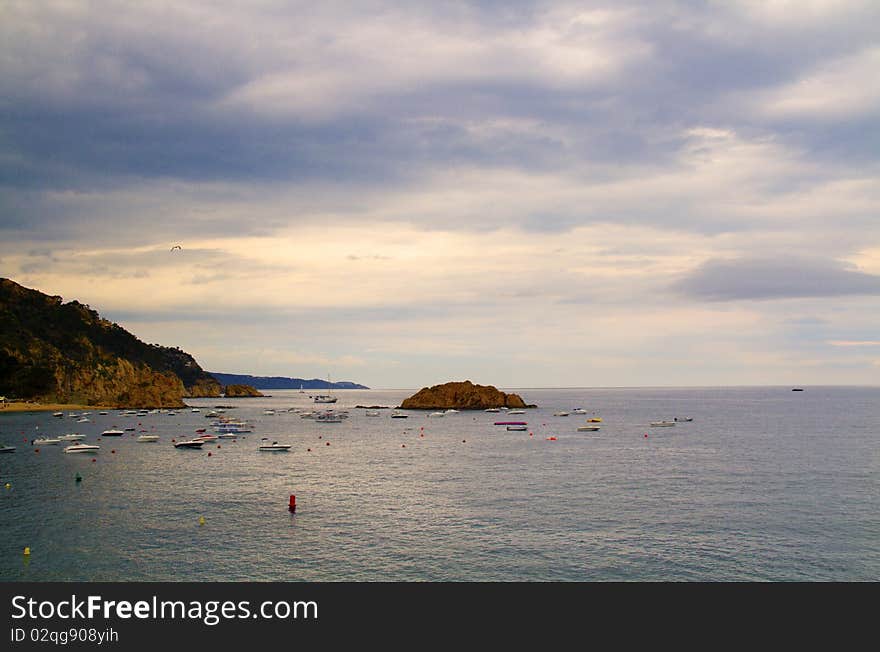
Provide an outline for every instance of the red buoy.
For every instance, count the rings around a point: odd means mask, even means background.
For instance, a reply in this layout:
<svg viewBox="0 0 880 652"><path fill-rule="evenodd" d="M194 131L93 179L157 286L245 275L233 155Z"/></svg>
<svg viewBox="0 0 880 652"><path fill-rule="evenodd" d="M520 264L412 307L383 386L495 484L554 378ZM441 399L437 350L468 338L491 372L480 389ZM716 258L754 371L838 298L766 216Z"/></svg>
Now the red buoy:
<svg viewBox="0 0 880 652"><path fill-rule="evenodd" d="M212 453L210 452L208 452L208 457L211 457L212 455Z"/></svg>
<svg viewBox="0 0 880 652"><path fill-rule="evenodd" d="M407 446L404 444L402 444L402 448L404 448Z"/></svg>
<svg viewBox="0 0 880 652"><path fill-rule="evenodd" d="M326 445L329 446L330 444L330 442L326 442Z"/></svg>
<svg viewBox="0 0 880 652"><path fill-rule="evenodd" d="M296 499L295 495L290 495L289 502L289 511L291 512L295 512L296 510Z"/></svg>
<svg viewBox="0 0 880 652"><path fill-rule="evenodd" d="M113 454L117 453L116 452L115 449L111 450L112 455Z"/></svg>
<svg viewBox="0 0 880 652"><path fill-rule="evenodd" d="M93 463L96 462L96 458L92 458L92 460L91 460Z"/></svg>
<svg viewBox="0 0 880 652"><path fill-rule="evenodd" d="M311 452L311 448L307 448L307 452Z"/></svg>
<svg viewBox="0 0 880 652"><path fill-rule="evenodd" d="M35 448L35 453L37 453L37 455L40 451L41 450L37 448L36 450Z"/></svg>

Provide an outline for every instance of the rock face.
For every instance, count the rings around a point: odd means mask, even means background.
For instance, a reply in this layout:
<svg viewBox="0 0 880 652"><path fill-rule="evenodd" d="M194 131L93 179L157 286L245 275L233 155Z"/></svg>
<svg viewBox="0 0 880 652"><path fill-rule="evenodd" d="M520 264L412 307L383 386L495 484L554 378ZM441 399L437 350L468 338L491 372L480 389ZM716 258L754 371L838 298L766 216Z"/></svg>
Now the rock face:
<svg viewBox="0 0 880 652"><path fill-rule="evenodd" d="M8 279L0 279L0 395L51 402L137 408L184 407L183 396L220 396L220 384L200 368L192 356L179 349L144 343L118 325L100 317L94 310L76 301L63 303L61 297L48 295L22 286Z"/></svg>
<svg viewBox="0 0 880 652"><path fill-rule="evenodd" d="M262 397L264 395L253 387L245 384L231 384L226 386L224 392L226 397Z"/></svg>
<svg viewBox="0 0 880 652"><path fill-rule="evenodd" d="M451 382L422 389L414 395L404 400L400 407L404 409L449 409L470 410L505 407L512 408L524 408L528 407L519 395L503 393L493 386L474 385L471 381L467 380L462 382Z"/></svg>

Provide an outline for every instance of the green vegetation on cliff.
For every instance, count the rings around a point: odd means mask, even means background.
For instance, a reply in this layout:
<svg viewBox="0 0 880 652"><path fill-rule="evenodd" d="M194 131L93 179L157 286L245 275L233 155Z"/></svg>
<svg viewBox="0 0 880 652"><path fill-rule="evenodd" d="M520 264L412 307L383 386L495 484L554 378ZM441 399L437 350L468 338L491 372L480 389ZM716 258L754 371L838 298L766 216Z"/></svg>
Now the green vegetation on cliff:
<svg viewBox="0 0 880 652"><path fill-rule="evenodd" d="M183 396L220 396L220 384L200 367L193 357L180 349L145 343L118 325L102 318L88 306L75 301L63 303L61 297L48 295L22 286L8 279L0 279L0 394L12 397L74 403L144 407L166 407L183 405Z"/></svg>

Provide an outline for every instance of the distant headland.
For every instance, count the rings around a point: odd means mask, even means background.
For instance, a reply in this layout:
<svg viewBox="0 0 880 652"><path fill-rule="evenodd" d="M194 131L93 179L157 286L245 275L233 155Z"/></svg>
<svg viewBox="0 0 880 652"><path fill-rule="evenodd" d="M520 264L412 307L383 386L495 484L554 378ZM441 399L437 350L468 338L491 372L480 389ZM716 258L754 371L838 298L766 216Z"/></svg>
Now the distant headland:
<svg viewBox="0 0 880 652"><path fill-rule="evenodd" d="M460 382L451 382L422 389L414 395L404 400L401 404L401 409L448 409L471 410L497 408L534 408L536 405L527 405L519 395L505 393L492 386L477 385L467 380Z"/></svg>
<svg viewBox="0 0 880 652"><path fill-rule="evenodd" d="M246 384L258 389L319 389L323 390L332 389L370 389L366 386L349 381L331 382L315 378L308 379L274 376L269 377L215 372L207 372L222 385L237 384Z"/></svg>

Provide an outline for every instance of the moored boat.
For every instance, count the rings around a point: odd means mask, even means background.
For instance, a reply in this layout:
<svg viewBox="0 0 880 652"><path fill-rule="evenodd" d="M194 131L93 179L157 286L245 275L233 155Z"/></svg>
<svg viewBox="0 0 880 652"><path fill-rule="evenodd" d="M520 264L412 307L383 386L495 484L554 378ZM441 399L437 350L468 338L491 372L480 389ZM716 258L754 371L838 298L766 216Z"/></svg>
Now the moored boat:
<svg viewBox="0 0 880 652"><path fill-rule="evenodd" d="M584 426L580 426L576 429L581 432L588 431L598 431L601 427L597 425L585 425Z"/></svg>
<svg viewBox="0 0 880 652"><path fill-rule="evenodd" d="M175 448L200 448L205 442L201 440L190 440L188 441L175 442L174 445Z"/></svg>
<svg viewBox="0 0 880 652"><path fill-rule="evenodd" d="M124 433L124 431L116 429L110 429L102 432L100 436L122 436ZM133 428L130 430L134 430Z"/></svg>
<svg viewBox="0 0 880 652"><path fill-rule="evenodd" d="M79 441L85 439L85 436L80 434L74 433L62 435L57 438L63 441Z"/></svg>
<svg viewBox="0 0 880 652"><path fill-rule="evenodd" d="M527 425L507 425L506 428L507 431L527 431L528 429Z"/></svg>
<svg viewBox="0 0 880 652"><path fill-rule="evenodd" d="M266 438L262 438L259 448L260 451L269 451L284 452L288 451L292 446L288 444L280 444L276 441L274 441L270 444L267 442L270 441Z"/></svg>
<svg viewBox="0 0 880 652"><path fill-rule="evenodd" d="M16 448L15 446L2 445L1 447L0 445L0 453L11 453L15 452Z"/></svg>
<svg viewBox="0 0 880 652"><path fill-rule="evenodd" d="M673 421L667 421L659 421L651 422L650 425L652 427L671 427L677 424Z"/></svg>
<svg viewBox="0 0 880 652"><path fill-rule="evenodd" d="M33 445L56 445L60 443L62 439L55 437L56 438L44 437L42 438L38 438L33 440Z"/></svg>
<svg viewBox="0 0 880 652"><path fill-rule="evenodd" d="M136 441L144 443L158 442L160 438L159 435L155 435L145 434L138 437Z"/></svg>
<svg viewBox="0 0 880 652"><path fill-rule="evenodd" d="M96 452L100 450L100 446L96 445L84 444L74 444L64 448L64 453L92 453Z"/></svg>

